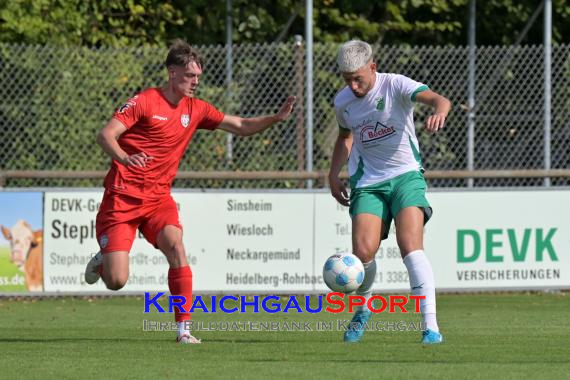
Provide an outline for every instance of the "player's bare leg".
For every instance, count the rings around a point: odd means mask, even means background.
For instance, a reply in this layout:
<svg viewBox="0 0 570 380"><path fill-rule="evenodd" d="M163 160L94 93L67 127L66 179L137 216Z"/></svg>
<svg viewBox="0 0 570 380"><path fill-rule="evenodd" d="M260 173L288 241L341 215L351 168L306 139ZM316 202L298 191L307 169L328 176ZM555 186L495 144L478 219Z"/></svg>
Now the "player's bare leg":
<svg viewBox="0 0 570 380"><path fill-rule="evenodd" d="M129 274L129 253L125 251L118 251L103 254L103 267L101 276L107 288L111 290L118 290L124 287L128 280Z"/></svg>
<svg viewBox="0 0 570 380"><path fill-rule="evenodd" d="M353 253L362 261L365 271L365 276L362 285L357 289L356 294L365 297L365 305L372 295L372 289L376 273L376 266L375 255L378 250L384 226L381 218L375 215L363 213L354 216L352 222L352 229L353 233L352 237ZM358 306L352 319L350 328L344 333L344 342L354 343L361 340L365 331L362 327L370 319L372 312L364 306Z"/></svg>
<svg viewBox="0 0 570 380"><path fill-rule="evenodd" d="M422 343L427 344L434 344L443 342L443 338L439 331L436 315L436 307L435 284L432 267L423 250L423 233L424 217L423 210L417 207L406 207L401 210L396 217L396 230L397 240L404 263L408 271L411 290L413 295L426 295L425 299L420 301L420 310L422 315L422 319L427 329L423 332Z"/></svg>
<svg viewBox="0 0 570 380"><path fill-rule="evenodd" d="M171 225L167 225L159 233L157 239L157 245L167 259L170 267L168 274L168 281L171 294L184 297L186 301L183 306L184 311L179 310L179 308L175 306L175 319L178 325L178 329L177 342L184 344L197 344L202 342L191 335L187 321L191 320L189 311L192 304L192 273L187 261L184 247L182 241L182 232L178 227Z"/></svg>
<svg viewBox="0 0 570 380"><path fill-rule="evenodd" d="M352 240L353 252L362 262L365 268L365 277L362 284L356 292L356 294L364 296L366 303L372 295L372 288L376 272L376 264L375 257L380 245L381 237L385 227L382 219L375 215L363 213L354 216L352 224L352 229L353 233Z"/></svg>

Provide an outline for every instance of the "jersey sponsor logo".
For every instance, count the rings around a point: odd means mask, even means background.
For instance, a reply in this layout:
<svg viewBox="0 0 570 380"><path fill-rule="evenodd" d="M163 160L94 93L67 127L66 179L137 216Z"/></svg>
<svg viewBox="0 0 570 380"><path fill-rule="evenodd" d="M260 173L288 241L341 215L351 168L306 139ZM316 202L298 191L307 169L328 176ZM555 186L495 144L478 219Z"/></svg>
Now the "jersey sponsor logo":
<svg viewBox="0 0 570 380"><path fill-rule="evenodd" d="M127 102L120 107L118 111L119 113L123 113L127 111L126 110L135 105L136 105L136 101L135 101L138 97L138 95L137 95L132 98L128 100L127 101Z"/></svg>
<svg viewBox="0 0 570 380"><path fill-rule="evenodd" d="M155 119L163 121L167 121L168 119L169 118L162 116L158 115L154 115L153 114L152 119Z"/></svg>
<svg viewBox="0 0 570 380"><path fill-rule="evenodd" d="M374 120L370 118L371 119L367 118L368 119L364 119L356 124L355 124L353 128L356 129L362 128L363 127L374 122Z"/></svg>
<svg viewBox="0 0 570 380"><path fill-rule="evenodd" d="M190 115L186 114L182 114L181 117L181 123L184 128L185 128L189 125L190 121Z"/></svg>
<svg viewBox="0 0 570 380"><path fill-rule="evenodd" d="M124 113L127 109L131 107L131 105L132 104L127 103L123 104L119 109L118 112L120 113Z"/></svg>
<svg viewBox="0 0 570 380"><path fill-rule="evenodd" d="M392 135L396 132L394 127L387 126L379 122L377 122L375 126L367 126L362 129L360 133L361 142L362 142L364 146L370 145L374 145L374 142L383 139L387 138Z"/></svg>

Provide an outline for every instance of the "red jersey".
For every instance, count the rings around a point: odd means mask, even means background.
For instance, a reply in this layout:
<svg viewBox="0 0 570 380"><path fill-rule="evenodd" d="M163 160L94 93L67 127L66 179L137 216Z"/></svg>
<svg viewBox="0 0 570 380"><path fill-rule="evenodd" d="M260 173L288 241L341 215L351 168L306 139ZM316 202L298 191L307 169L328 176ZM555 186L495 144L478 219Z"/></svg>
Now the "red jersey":
<svg viewBox="0 0 570 380"><path fill-rule="evenodd" d="M204 129L213 130L217 128L224 118L224 114L208 103L199 99L186 97L182 98L177 105L171 104L164 96L160 88L149 88L130 99L114 113L113 117L121 122L127 129L118 139L119 146L129 155L143 152L154 159L147 162L145 167L125 166L113 159L111 168L104 181L104 185L107 190L144 199L154 199L169 194L172 183L176 175L180 161L196 129Z"/></svg>

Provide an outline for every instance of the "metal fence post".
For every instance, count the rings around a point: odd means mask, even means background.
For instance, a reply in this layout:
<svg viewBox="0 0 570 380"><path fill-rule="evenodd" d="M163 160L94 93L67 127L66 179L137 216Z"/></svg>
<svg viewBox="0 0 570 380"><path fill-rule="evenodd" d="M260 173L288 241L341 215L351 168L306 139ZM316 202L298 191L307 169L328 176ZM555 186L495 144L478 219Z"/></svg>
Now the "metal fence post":
<svg viewBox="0 0 570 380"><path fill-rule="evenodd" d="M306 169L309 173L313 171L313 36L312 29L313 25L312 21L313 15L313 0L306 0L306 17L305 28L306 50L306 123L307 127L306 140ZM311 189L313 186L313 180L307 180L307 188Z"/></svg>
<svg viewBox="0 0 570 380"><path fill-rule="evenodd" d="M233 70L233 54L232 28L232 0L226 0L226 89L227 87L226 97L228 106L231 110L232 104L232 92ZM233 135L229 132L226 137L226 158L229 164L231 165L233 158Z"/></svg>
<svg viewBox="0 0 570 380"><path fill-rule="evenodd" d="M296 140L297 170L304 171L306 159L305 142L304 111L304 81L303 58L303 39L301 35L295 35L295 53L294 51L295 59L295 84L297 101L295 122ZM302 182L298 185L302 186Z"/></svg>
<svg viewBox="0 0 570 380"><path fill-rule="evenodd" d="M468 55L468 117L467 160L467 170L474 170L474 144L475 122L475 112L476 70L476 20L476 0L470 0L469 9L469 18L468 41L469 48ZM473 187L474 182L473 178L469 178L467 181L467 187Z"/></svg>
<svg viewBox="0 0 570 380"><path fill-rule="evenodd" d="M545 4L544 9L544 169L549 170L551 167L551 50L552 18L552 5L551 0L544 0ZM544 180L544 186L549 187L551 183L550 178L546 177Z"/></svg>

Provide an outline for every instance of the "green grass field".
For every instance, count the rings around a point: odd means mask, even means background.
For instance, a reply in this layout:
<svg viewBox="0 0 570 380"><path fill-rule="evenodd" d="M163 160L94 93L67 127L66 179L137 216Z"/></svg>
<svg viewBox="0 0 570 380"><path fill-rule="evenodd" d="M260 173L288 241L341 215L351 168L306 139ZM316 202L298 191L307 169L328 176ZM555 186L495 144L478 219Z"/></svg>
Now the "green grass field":
<svg viewBox="0 0 570 380"><path fill-rule="evenodd" d="M555 294L507 294L440 295L438 299L439 323L446 340L445 344L425 347L419 344L420 332L368 331L362 343L350 345L342 343L342 331L307 332L235 331L231 332L203 331L193 334L204 340L202 345L178 345L174 343L175 332L142 332L143 320L170 321L172 316L168 314L143 314L143 297L31 299L0 299L0 377L8 379L23 378L68 378L79 379L102 378L161 378L302 379L376 378L429 379L557 379L570 377L570 297L567 293ZM283 321L317 322L351 318L347 313L336 315L329 313L225 314L219 313L195 313L194 321ZM390 321L417 321L418 314L380 314L372 318Z"/></svg>

